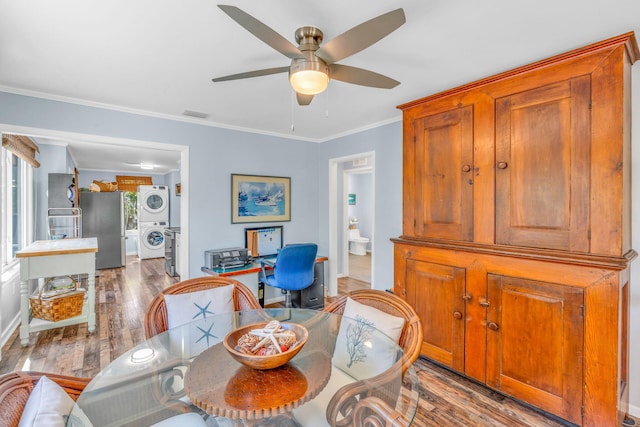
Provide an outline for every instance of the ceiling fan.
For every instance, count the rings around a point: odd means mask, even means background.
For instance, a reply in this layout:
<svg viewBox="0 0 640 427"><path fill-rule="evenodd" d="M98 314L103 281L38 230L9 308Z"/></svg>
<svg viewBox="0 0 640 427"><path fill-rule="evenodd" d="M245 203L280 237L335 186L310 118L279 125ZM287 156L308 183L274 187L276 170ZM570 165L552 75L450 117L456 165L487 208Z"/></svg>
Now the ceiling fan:
<svg viewBox="0 0 640 427"><path fill-rule="evenodd" d="M235 6L219 5L217 6L239 24L259 39L279 52L291 59L291 64L287 66L258 70L235 74L212 79L213 82L235 80L288 72L290 82L296 93L298 105L309 105L315 95L325 90L330 79L339 80L348 83L371 87L391 89L401 83L391 78L368 70L335 63L368 47L390 34L406 22L404 11L400 8L374 18L356 26L320 46L324 36L321 30L312 26L304 26L296 30L295 37L298 47L263 23Z"/></svg>

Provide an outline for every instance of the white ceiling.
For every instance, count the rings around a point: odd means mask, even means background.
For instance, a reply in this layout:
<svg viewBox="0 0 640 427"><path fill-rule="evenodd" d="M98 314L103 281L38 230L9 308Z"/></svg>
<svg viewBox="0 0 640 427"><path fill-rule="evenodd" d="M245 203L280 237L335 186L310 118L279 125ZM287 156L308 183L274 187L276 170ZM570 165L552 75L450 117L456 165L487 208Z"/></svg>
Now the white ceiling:
<svg viewBox="0 0 640 427"><path fill-rule="evenodd" d="M383 40L339 63L372 70L400 81L402 85L390 90L369 88L332 81L327 92L317 96L309 107L295 105L286 73L237 81L211 83L211 78L252 70L289 65L289 60L246 31L217 7L215 1L195 0L0 0L0 90L111 108L291 138L319 142L401 119L397 105L522 65L630 31L640 34L640 0L549 0L527 1L491 0L317 0L313 1L275 0L268 1L224 0L252 15L295 44L294 31L302 25L315 25L323 31L325 42L360 23L401 6L408 22ZM123 156L112 157L114 150L84 155L81 146L97 147L77 140L71 148L80 169L114 169L113 161L122 162ZM128 161L167 161L144 146L141 153L127 152ZM183 116L185 109L208 114L206 120ZM175 167L177 152L171 152L168 170Z"/></svg>

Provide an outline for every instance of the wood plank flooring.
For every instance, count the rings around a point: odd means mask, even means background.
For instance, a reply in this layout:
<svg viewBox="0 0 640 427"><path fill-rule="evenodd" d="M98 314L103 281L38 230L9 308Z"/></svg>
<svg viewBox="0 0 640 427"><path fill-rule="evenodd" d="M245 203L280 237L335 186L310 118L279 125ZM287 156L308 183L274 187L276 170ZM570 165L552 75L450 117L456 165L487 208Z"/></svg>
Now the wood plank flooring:
<svg viewBox="0 0 640 427"><path fill-rule="evenodd" d="M16 370L34 370L83 377L93 377L126 350L144 340L144 312L152 297L177 280L164 273L164 258L140 260L136 257L128 257L126 268L100 270L96 282L96 301L97 329L92 335L88 333L86 324L69 326L31 334L29 347L21 347L17 329L2 350L3 358L0 362L0 374ZM416 361L416 369L420 383L420 400L418 412L414 421L415 426L534 426L554 427L571 425L559 421L477 384L424 359ZM339 280L339 293L371 286L366 281L344 278Z"/></svg>
<svg viewBox="0 0 640 427"><path fill-rule="evenodd" d="M368 252L367 254L362 256L358 255L349 254L349 278L358 280L369 283L371 282L371 264L372 254Z"/></svg>

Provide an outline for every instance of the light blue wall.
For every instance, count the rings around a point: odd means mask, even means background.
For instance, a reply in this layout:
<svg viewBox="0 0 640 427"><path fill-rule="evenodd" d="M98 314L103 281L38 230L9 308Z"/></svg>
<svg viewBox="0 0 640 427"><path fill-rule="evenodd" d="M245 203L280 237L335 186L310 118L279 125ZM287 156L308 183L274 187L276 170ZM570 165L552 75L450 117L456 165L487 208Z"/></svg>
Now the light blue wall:
<svg viewBox="0 0 640 427"><path fill-rule="evenodd" d="M328 204L329 200L329 161L333 159L369 152L375 152L375 178L374 182L375 198L374 212L375 224L374 234L375 238L374 251L372 258L372 271L374 278L374 287L378 289L388 289L393 287L393 245L389 239L400 236L402 229L402 127L400 121L387 125L320 144L318 153L319 187L318 197L322 211L318 223L320 247L328 248L329 242ZM338 175L342 175L341 169Z"/></svg>
<svg viewBox="0 0 640 427"><path fill-rule="evenodd" d="M246 224L230 224L230 174L235 173L291 177L292 205L291 211L292 221L285 223L285 243L299 241L318 241L320 253L328 254L329 233L328 226L328 165L330 159L366 152L375 152L375 251L373 259L373 271L377 288L383 289L391 287L393 282L393 246L389 239L400 235L402 222L401 187L402 155L401 126L399 122L319 144L193 124L104 109L0 92L0 124L47 129L57 131L190 146L190 201L188 222L191 228L189 248L190 259L189 272L191 277L201 276L200 268L203 263L203 252L208 249L243 245L243 230Z"/></svg>
<svg viewBox="0 0 640 427"><path fill-rule="evenodd" d="M292 222L285 222L285 241L317 241L319 233L318 164L308 160L316 158L319 145L314 143L260 135L91 107L0 92L0 124L47 129L58 131L190 146L190 201L188 222L191 228L189 248L190 259L189 272L192 277L201 276L200 268L203 263L203 252L208 249L243 245L245 224L230 224L230 174L235 173L291 177L292 204L291 211ZM319 250L326 253L326 247Z"/></svg>

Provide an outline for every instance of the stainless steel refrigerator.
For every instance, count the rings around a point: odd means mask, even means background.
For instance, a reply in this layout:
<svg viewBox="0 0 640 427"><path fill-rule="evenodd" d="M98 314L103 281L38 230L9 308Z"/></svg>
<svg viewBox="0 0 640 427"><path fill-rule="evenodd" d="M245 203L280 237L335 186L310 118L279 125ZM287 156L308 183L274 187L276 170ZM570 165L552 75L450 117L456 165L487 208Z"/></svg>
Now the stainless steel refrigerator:
<svg viewBox="0 0 640 427"><path fill-rule="evenodd" d="M82 237L96 237L98 242L98 251L96 255L96 269L100 269L121 267L125 265L125 234L124 201L123 192L81 192L79 202L82 213Z"/></svg>

